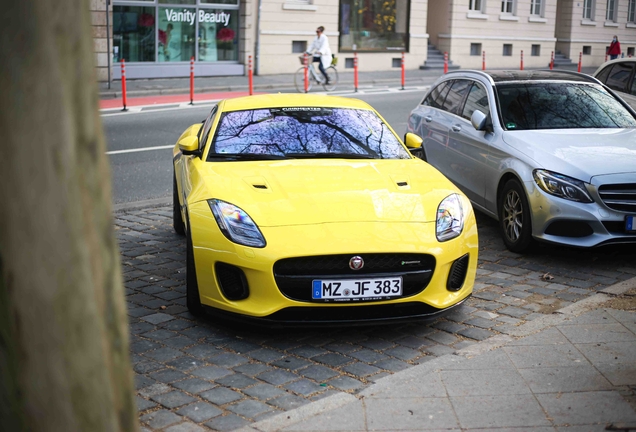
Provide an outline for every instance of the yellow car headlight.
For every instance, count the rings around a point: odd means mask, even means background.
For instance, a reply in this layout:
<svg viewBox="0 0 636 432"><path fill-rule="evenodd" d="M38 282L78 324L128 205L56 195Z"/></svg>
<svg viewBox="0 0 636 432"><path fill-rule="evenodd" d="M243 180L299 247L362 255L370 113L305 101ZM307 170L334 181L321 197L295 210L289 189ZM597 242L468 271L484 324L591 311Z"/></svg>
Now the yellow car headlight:
<svg viewBox="0 0 636 432"><path fill-rule="evenodd" d="M209 199L208 203L220 229L229 240L235 243L247 246L261 248L265 247L266 243L264 237L256 225L247 213L240 208L232 204L216 199Z"/></svg>
<svg viewBox="0 0 636 432"><path fill-rule="evenodd" d="M451 194L442 201L439 206L437 211L436 232L437 239L441 242L449 240L460 235L463 229L464 223L464 214L461 197L457 194Z"/></svg>

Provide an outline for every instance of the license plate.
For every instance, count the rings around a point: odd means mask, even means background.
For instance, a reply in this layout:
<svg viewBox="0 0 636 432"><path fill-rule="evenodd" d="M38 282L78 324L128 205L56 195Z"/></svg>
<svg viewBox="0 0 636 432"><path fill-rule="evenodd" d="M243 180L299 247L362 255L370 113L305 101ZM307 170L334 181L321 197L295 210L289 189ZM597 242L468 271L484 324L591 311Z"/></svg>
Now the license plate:
<svg viewBox="0 0 636 432"><path fill-rule="evenodd" d="M636 216L632 215L626 217L626 223L625 228L626 226L626 232L631 233L632 233L636 232Z"/></svg>
<svg viewBox="0 0 636 432"><path fill-rule="evenodd" d="M313 280L312 287L312 298L316 300L345 301L376 300L380 300L402 296L402 277L393 277L391 278L346 279L330 280Z"/></svg>

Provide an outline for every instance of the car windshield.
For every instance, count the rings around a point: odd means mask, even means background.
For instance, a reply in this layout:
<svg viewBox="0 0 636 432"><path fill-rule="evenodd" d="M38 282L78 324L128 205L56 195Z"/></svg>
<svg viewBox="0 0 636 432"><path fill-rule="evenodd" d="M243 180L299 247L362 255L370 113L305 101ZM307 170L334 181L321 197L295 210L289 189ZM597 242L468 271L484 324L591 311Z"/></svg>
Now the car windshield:
<svg viewBox="0 0 636 432"><path fill-rule="evenodd" d="M222 115L208 155L208 161L298 158L406 159L411 157L385 123L372 110L335 108L305 107L283 107L274 108L226 112Z"/></svg>
<svg viewBox="0 0 636 432"><path fill-rule="evenodd" d="M574 83L514 83L497 85L497 90L503 127L508 130L556 129L579 128L629 128L636 127L636 120L628 110L606 90L597 85Z"/></svg>

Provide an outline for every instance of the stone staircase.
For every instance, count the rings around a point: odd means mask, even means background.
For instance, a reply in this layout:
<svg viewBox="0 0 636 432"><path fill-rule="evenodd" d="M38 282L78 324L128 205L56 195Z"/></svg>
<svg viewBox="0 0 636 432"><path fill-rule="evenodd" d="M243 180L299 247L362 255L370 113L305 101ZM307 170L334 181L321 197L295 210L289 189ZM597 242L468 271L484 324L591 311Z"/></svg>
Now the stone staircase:
<svg viewBox="0 0 636 432"><path fill-rule="evenodd" d="M557 51L556 53L555 51L554 64L554 68L559 68L566 69L577 68L578 64L573 62L572 60L566 57L561 52Z"/></svg>
<svg viewBox="0 0 636 432"><path fill-rule="evenodd" d="M444 70L444 54L441 52L434 46L430 43L428 43L427 60L420 67L421 70L437 69ZM453 65L452 61L449 60L448 65L448 70L457 69L461 67L457 65Z"/></svg>

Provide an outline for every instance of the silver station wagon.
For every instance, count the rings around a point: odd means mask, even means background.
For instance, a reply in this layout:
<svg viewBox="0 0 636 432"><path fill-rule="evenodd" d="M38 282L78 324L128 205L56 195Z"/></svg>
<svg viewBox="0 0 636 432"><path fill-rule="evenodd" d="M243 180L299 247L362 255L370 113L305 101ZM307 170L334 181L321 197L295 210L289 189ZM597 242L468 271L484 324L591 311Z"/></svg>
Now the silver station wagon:
<svg viewBox="0 0 636 432"><path fill-rule="evenodd" d="M636 112L594 77L567 71L505 71L487 72L463 70L451 72L439 78L409 117L405 142L411 149L422 143L421 157L453 181L471 200L475 208L498 220L503 240L508 249L519 253L527 250L535 240L579 247L590 247L615 243L636 243Z"/></svg>

